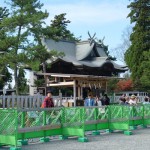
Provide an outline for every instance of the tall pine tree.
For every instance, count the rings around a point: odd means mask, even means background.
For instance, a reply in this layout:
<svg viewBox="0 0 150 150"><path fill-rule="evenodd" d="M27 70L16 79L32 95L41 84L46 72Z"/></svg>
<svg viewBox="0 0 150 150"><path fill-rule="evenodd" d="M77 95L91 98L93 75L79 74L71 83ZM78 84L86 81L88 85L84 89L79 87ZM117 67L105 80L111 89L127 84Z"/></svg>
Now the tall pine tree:
<svg viewBox="0 0 150 150"><path fill-rule="evenodd" d="M4 89L3 88L9 81L10 83L12 79L11 74L8 69L7 64L8 63L3 60L4 58L5 53L6 53L8 48L10 47L12 39L11 41L11 38L7 38L7 35L6 35L4 27L2 25L3 20L7 17L8 17L9 13L9 11L5 6L4 8L0 7L0 67L1 65L0 70L0 74L4 75L5 76L0 76L0 89Z"/></svg>
<svg viewBox="0 0 150 150"><path fill-rule="evenodd" d="M71 24L71 21L66 19L66 13L61 13L63 14L55 15L55 16L53 20L51 20L51 23L49 27L48 25L46 29L45 27L44 34L44 35L48 37L49 38L56 40L66 40L75 41L79 41L80 39L75 37L73 33L72 34L70 30L68 30L68 26L70 22Z"/></svg>
<svg viewBox="0 0 150 150"><path fill-rule="evenodd" d="M13 43L8 49L6 54L5 55L4 60L14 72L15 86L17 96L19 93L19 82L18 78L19 72L19 68L20 68L24 67L26 63L29 58L27 54L28 49L30 48L30 49L35 47L37 43L33 40L35 39L34 34L32 34L32 30L31 29L35 27L39 28L43 25L43 20L48 17L48 13L46 11L42 13L41 9L43 5L37 0L7 0L5 1L10 3L11 11L10 15L1 22L1 26L5 29L5 31L9 37L8 39L11 38L11 43Z"/></svg>
<svg viewBox="0 0 150 150"><path fill-rule="evenodd" d="M131 45L125 54L125 60L132 74L131 75L133 82L134 80L134 85L137 90L149 90L150 88L150 1L148 0L135 0L127 7L131 9L131 11L128 16L133 24L134 24L133 31L133 32L130 37L131 43Z"/></svg>

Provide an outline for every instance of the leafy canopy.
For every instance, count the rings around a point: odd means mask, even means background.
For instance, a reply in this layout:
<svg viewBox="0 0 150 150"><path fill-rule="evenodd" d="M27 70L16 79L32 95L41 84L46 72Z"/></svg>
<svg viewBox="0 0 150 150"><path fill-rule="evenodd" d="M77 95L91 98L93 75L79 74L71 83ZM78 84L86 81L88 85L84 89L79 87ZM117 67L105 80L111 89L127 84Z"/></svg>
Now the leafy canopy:
<svg viewBox="0 0 150 150"><path fill-rule="evenodd" d="M132 73L131 76L134 83L135 88L138 90L143 90L148 91L150 88L150 1L148 0L135 0L127 7L131 10L128 16L133 24L134 24L133 31L133 32L130 37L131 42L131 46L128 49L125 54L125 60L130 69L131 73Z"/></svg>
<svg viewBox="0 0 150 150"><path fill-rule="evenodd" d="M23 68L26 66L26 62L30 59L27 54L29 50L29 49L33 49L37 45L37 41L36 41L32 31L36 28L37 30L38 28L41 32L40 28L44 22L44 19L48 17L48 13L46 11L42 13L41 9L43 5L37 0L6 0L6 2L10 5L11 9L11 10L8 16L4 18L0 25L2 26L0 26L3 30L7 36L5 38L4 45L8 45L5 43L9 41L9 47L6 47L7 51L8 52L3 55L3 61L7 63L8 67L9 67L13 70L14 74L15 83L16 93L19 94L19 83L19 69Z"/></svg>

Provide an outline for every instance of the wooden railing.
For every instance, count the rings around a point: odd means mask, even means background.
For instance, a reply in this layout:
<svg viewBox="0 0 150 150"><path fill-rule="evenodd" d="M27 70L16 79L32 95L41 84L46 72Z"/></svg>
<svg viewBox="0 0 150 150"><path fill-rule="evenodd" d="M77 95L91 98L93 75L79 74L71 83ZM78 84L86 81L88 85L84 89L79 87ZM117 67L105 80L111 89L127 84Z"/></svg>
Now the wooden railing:
<svg viewBox="0 0 150 150"><path fill-rule="evenodd" d="M143 102L145 97L146 96L137 96L138 103L139 102ZM122 96L115 96L114 98L114 102L119 102L119 98Z"/></svg>
<svg viewBox="0 0 150 150"><path fill-rule="evenodd" d="M45 96L38 95L32 96L24 96L8 95L10 96L3 95L5 96L0 96L0 108L40 108L45 97ZM69 102L74 102L74 101L73 97L65 97L53 96L54 105L57 106L61 106L64 104L62 103Z"/></svg>
<svg viewBox="0 0 150 150"><path fill-rule="evenodd" d="M32 96L24 96L8 95L10 96L3 95L5 96L0 96L0 108L40 108L45 97L45 96L38 95ZM69 102L74 102L74 98L72 97L67 97L53 96L54 105L57 107L61 106L63 105L64 107L66 103ZM111 102L115 103L119 102L119 100L120 96L116 96L114 97L110 97ZM138 98L138 102L143 102L144 100L144 96L139 96ZM76 99L78 99L77 96Z"/></svg>

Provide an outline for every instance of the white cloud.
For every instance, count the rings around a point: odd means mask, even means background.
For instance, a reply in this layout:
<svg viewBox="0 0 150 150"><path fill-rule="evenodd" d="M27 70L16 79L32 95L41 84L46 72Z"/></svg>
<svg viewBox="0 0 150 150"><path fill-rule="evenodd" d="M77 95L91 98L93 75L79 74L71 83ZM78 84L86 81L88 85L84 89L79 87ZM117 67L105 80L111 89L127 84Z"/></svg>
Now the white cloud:
<svg viewBox="0 0 150 150"><path fill-rule="evenodd" d="M50 15L49 19L51 20L56 15L63 13L67 13L67 19L68 19L74 24L80 23L89 24L103 24L117 21L124 20L125 20L129 11L126 7L128 7L123 3L110 3L106 2L100 3L95 4L82 2L77 2L79 3L71 4L63 4L59 5L58 2L55 6L54 4L52 5L48 4L45 6L44 7L50 14Z"/></svg>

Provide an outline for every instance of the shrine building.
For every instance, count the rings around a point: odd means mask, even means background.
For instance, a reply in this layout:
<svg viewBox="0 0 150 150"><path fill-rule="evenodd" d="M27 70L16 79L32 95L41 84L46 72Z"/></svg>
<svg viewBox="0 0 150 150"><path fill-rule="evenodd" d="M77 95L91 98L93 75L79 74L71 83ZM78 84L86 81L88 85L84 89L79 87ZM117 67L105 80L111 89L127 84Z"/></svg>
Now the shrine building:
<svg viewBox="0 0 150 150"><path fill-rule="evenodd" d="M47 82L46 86L47 88L58 87L72 87L73 91L74 103L76 103L75 101L77 97L81 99L83 98L83 92L85 88L89 88L90 89L94 88L96 89L100 89L106 93L107 93L107 81L113 78L119 78L119 74L124 72L128 70L127 66L123 66L110 59L106 53L103 44L95 41L94 39L88 39L90 40L75 42L77 41L69 41L63 40L55 41L51 39L42 39L42 43L46 48L49 51L53 50L57 50L59 52L63 52L65 56L57 58L54 58L53 62L52 60L47 60L47 64L51 64L51 68L46 68L46 74L41 71L37 72L33 72L31 76L31 85L33 85L34 79L38 79L40 77L46 76L47 78ZM36 89L36 87L31 87L30 90L30 94L32 95Z"/></svg>

